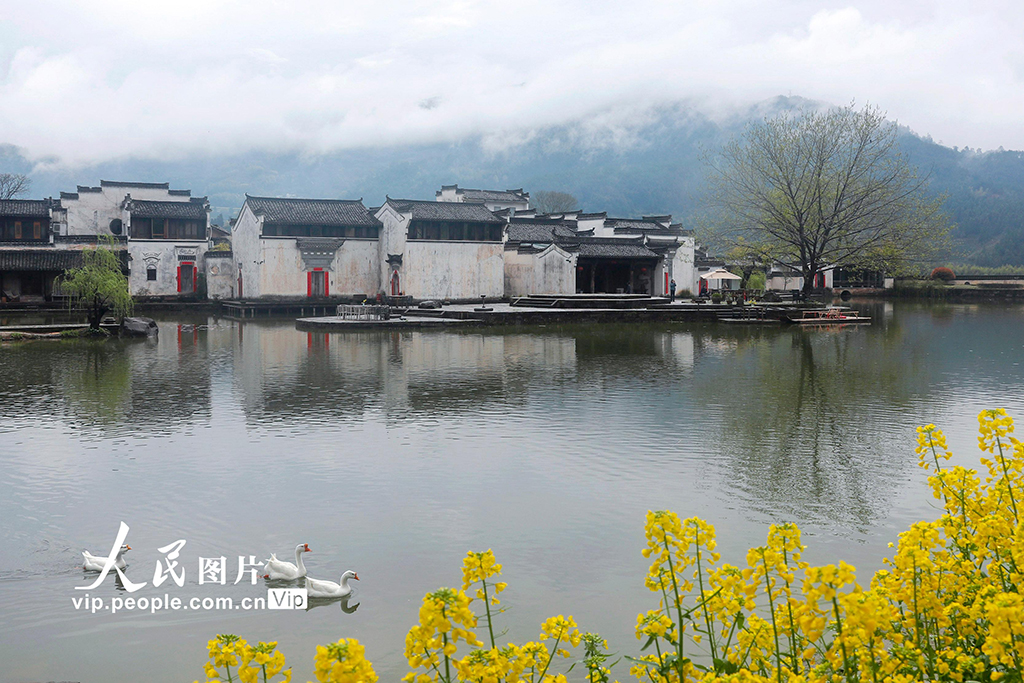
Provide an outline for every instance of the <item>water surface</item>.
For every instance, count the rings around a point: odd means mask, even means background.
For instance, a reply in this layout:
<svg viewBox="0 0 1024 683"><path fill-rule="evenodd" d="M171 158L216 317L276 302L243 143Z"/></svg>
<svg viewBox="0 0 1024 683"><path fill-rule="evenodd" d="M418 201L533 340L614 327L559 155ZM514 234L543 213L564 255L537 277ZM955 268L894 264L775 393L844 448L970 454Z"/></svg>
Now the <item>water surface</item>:
<svg viewBox="0 0 1024 683"><path fill-rule="evenodd" d="M572 326L326 335L297 332L290 322L242 322L204 317L161 320L159 340L4 344L0 349L0 646L4 680L183 681L201 677L207 638L224 631L255 640L278 640L300 680L309 680L314 644L359 637L384 681L404 675L403 641L425 591L461 582L460 564L466 550L492 548L505 567L508 637L520 642L536 637L541 619L562 612L609 639L613 651L633 654L635 615L656 602L643 586L643 517L646 510L666 508L714 522L726 562L743 563L746 548L762 543L771 522L796 521L804 528L811 562L851 561L866 573L878 567L887 544L911 521L937 514L913 455L914 426L932 421L946 429L957 456L973 462L977 412L998 405L1024 417L1024 308L879 303L859 306L877 320L873 326L830 331L697 325ZM159 548L182 538L186 584L145 587L134 596L265 597L264 585L198 585L197 558L226 556L232 584L238 555L290 555L296 543L309 543L309 575L334 580L347 568L361 577L354 598L304 611L234 611L91 614L72 606L93 578L82 572L80 551L107 552L121 520L130 525L129 579L151 582ZM127 597L110 577L91 596Z"/></svg>

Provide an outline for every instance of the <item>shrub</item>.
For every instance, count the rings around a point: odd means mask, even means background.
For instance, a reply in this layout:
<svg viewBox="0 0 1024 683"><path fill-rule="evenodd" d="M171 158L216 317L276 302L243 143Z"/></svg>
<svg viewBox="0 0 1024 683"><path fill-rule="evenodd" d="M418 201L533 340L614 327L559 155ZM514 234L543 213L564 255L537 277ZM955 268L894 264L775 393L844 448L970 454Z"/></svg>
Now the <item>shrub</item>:
<svg viewBox="0 0 1024 683"><path fill-rule="evenodd" d="M936 267L931 273L930 278L933 280L938 280L948 282L955 280L955 275L951 268L945 267Z"/></svg>
<svg viewBox="0 0 1024 683"><path fill-rule="evenodd" d="M717 304L723 302L723 295L719 292L715 291L711 296L711 302Z"/></svg>

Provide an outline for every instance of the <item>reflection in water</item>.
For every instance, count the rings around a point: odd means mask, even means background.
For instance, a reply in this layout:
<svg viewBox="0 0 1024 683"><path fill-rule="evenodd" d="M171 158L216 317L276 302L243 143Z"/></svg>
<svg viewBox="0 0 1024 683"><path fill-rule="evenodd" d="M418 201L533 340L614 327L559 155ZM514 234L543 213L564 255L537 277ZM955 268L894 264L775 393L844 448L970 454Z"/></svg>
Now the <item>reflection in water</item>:
<svg viewBox="0 0 1024 683"><path fill-rule="evenodd" d="M531 633L545 616L568 612L627 652L633 642L632 623L650 599L643 586L642 519L647 508L668 508L714 521L726 561L742 563L744 549L763 542L767 521L797 520L823 559L873 563L902 526L929 513L931 498L914 469L913 426L928 421L948 427L954 451L970 453L973 413L993 403L1024 416L1021 313L1019 309L886 304L866 308L875 325L834 331L694 325L567 326L332 334L296 332L291 322L243 322L205 319L161 321L158 340L6 344L0 348L0 559L0 652L9 678L27 680L183 679L198 673L205 640L218 631L275 641L297 662L316 644L354 635L364 641L382 679L405 674L400 645L426 591L459 581L459 561L468 549L493 548L504 566L514 610L503 616L511 634ZM182 557L189 573L180 597L265 597L267 585L207 586L196 583L196 558L258 554L305 539L318 550L309 561L311 573L344 566L360 566L360 603L341 598L342 627L332 601L311 601L298 621L286 611L94 615L75 612L66 605L82 577L80 549L104 542L121 519L132 525L133 562L142 581L170 539L188 538ZM113 579L93 591L98 598L119 594ZM65 656L49 656L55 638Z"/></svg>
<svg viewBox="0 0 1024 683"><path fill-rule="evenodd" d="M920 340L907 339L896 323L874 330L856 326L833 331L794 329L785 334L755 333L736 336L735 349L701 376L695 389L706 405L724 406L714 434L723 451L734 463L730 472L748 496L776 517L822 515L837 521L853 519L861 529L885 509L884 503L900 482L890 475L896 463L889 459L893 434L886 424L885 414L907 408L918 393L927 390L927 369L919 360Z"/></svg>
<svg viewBox="0 0 1024 683"><path fill-rule="evenodd" d="M353 595L350 595L338 598L309 598L305 611L309 611L318 607L325 607L339 602L341 610L346 614L350 614L355 613L361 603L350 604L350 600L352 599Z"/></svg>

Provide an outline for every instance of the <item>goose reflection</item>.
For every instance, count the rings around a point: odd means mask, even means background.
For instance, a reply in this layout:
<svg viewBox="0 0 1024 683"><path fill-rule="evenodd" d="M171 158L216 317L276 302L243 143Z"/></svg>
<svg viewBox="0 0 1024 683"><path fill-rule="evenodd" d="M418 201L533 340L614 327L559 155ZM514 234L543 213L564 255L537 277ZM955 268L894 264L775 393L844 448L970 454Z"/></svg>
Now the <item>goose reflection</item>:
<svg viewBox="0 0 1024 683"><path fill-rule="evenodd" d="M338 598L318 598L312 597L308 599L306 611L319 607L327 606L336 603L340 603L341 609L344 613L349 614L353 613L359 608L360 602L350 605L349 602L352 596L350 595Z"/></svg>

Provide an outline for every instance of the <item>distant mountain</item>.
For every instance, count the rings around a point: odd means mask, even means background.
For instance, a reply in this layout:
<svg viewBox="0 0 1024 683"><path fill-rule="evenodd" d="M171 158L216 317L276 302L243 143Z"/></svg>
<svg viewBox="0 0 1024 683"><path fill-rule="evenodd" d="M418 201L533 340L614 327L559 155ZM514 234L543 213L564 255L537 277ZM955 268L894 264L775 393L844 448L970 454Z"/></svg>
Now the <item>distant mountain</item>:
<svg viewBox="0 0 1024 683"><path fill-rule="evenodd" d="M711 118L685 103L628 113L619 112L537 131L521 131L515 141L498 144L491 138L475 137L452 143L347 150L323 155L279 154L257 151L237 156L166 161L128 159L69 170L55 163L32 164L13 146L0 146L0 171L26 172L32 176L34 196L57 196L61 190L72 191L77 184L94 185L100 180L171 181L172 187L192 189L195 195L209 195L214 214L234 215L246 194L362 198L369 205L380 204L387 195L403 198L431 198L441 184L457 183L465 187L566 191L578 197L582 209L619 216L670 213L687 222L699 212L704 171L702 150L714 151L748 122L783 111L822 105L801 99L779 97L723 118ZM931 178L931 191L946 194L960 252L953 260L986 265L1024 265L1024 154L1016 151L954 150L905 130L901 138L905 154Z"/></svg>

